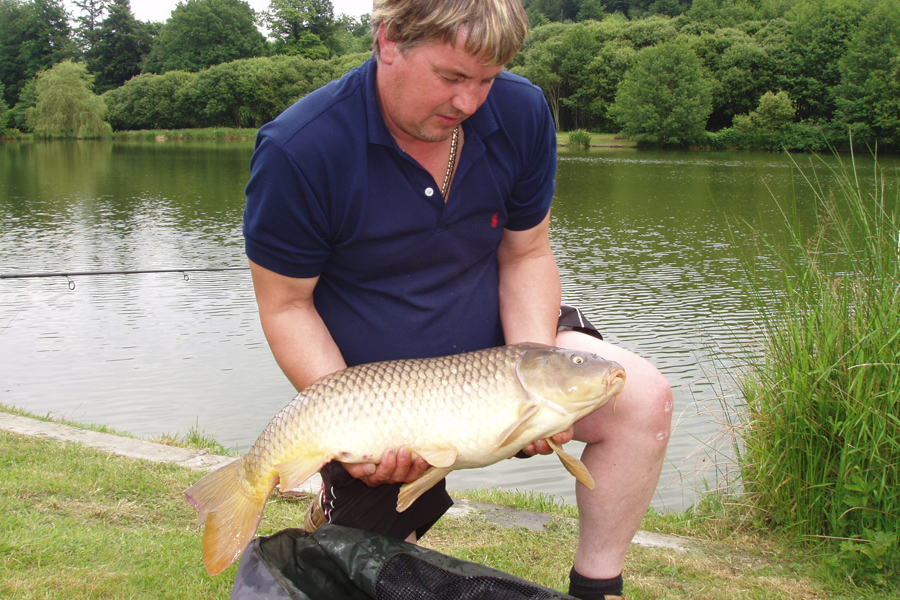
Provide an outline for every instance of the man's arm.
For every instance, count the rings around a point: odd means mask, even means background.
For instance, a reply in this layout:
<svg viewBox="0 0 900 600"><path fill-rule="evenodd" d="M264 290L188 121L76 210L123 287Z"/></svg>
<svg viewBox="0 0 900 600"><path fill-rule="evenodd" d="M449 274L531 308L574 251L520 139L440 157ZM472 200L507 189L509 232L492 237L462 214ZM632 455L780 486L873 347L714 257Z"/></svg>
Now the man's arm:
<svg viewBox="0 0 900 600"><path fill-rule="evenodd" d="M557 331L557 323L561 299L560 279L556 262L552 252L549 236L549 212L544 220L533 228L522 231L505 230L498 250L500 314L506 343L532 342L554 345Z"/></svg>
<svg viewBox="0 0 900 600"><path fill-rule="evenodd" d="M278 274L250 261L250 266L262 327L277 363L297 390L303 389L321 377L346 367L346 363L331 335L314 306L312 293L319 278L293 278ZM430 467L422 457L413 457L409 450L402 448L397 450L391 449L385 452L379 464L343 463L344 468L353 476L372 486L388 483L404 483L414 481Z"/></svg>
<svg viewBox="0 0 900 600"><path fill-rule="evenodd" d="M279 366L297 390L303 389L319 378L332 372L345 368L346 364L330 333L315 308L312 295L319 278L294 278L281 275L250 261L250 266L262 328L275 358Z"/></svg>
<svg viewBox="0 0 900 600"><path fill-rule="evenodd" d="M535 342L555 346L561 297L561 290L558 269L553 255L549 237L549 212L544 220L534 228L522 231L505 230L498 253L500 288L500 314L506 343ZM553 450L545 440L537 440L522 449L527 454L551 454ZM556 443L563 444L571 440L574 434L574 426L551 437Z"/></svg>

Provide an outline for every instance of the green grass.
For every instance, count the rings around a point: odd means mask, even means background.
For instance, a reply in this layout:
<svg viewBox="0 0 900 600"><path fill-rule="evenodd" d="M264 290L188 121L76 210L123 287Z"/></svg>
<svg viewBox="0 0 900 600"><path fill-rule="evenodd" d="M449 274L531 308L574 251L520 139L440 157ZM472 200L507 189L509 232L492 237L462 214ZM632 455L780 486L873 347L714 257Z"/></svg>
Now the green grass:
<svg viewBox="0 0 900 600"><path fill-rule="evenodd" d="M150 438L150 441L167 445L197 450L205 450L214 454L233 456L240 456L239 447L227 448L223 445L213 436L200 429L199 424L195 424L185 434L171 433L166 433Z"/></svg>
<svg viewBox="0 0 900 600"><path fill-rule="evenodd" d="M605 133L593 133L581 130L575 131L557 131L557 142L561 149L582 149L586 147L629 148L637 148L637 143L621 138L617 134ZM573 143L573 134L576 140Z"/></svg>
<svg viewBox="0 0 900 600"><path fill-rule="evenodd" d="M743 384L746 401L743 432L737 447L747 499L761 524L824 541L830 547L828 562L839 575L884 586L900 586L900 334L900 194L897 175L883 172L877 160L872 171L863 179L852 161L832 168L816 163L800 172L818 199L818 220L812 229L802 227L786 206L784 239L761 239L766 253L777 256L777 296L766 291L771 274L755 272L753 264L746 264L750 295L754 298L764 339L761 355L748 368ZM838 184L825 186L823 175L830 175Z"/></svg>
<svg viewBox="0 0 900 600"><path fill-rule="evenodd" d="M197 423L184 434L172 433L165 433L152 437L148 441L159 443L171 446L197 450L203 450L216 454L235 456L240 455L238 447L227 448L211 435L200 429ZM93 423L84 423L73 421L47 413L46 415L36 415L13 406L0 403L0 412L22 416L47 422L63 424L72 427L127 437L136 437L129 433L120 431L103 424Z"/></svg>
<svg viewBox="0 0 900 600"><path fill-rule="evenodd" d="M183 498L183 490L199 478L198 473L179 467L114 456L79 445L26 437L0 432L0 565L0 597L25 599L54 598L221 598L229 594L235 566L220 577L210 578L201 564L199 532L193 528L195 512ZM260 533L270 533L293 525L305 508L305 504L281 498L271 501Z"/></svg>
<svg viewBox="0 0 900 600"><path fill-rule="evenodd" d="M0 412L5 412L11 414L30 418L45 422L58 423L77 428L128 437L135 437L128 433L116 430L104 424L92 423L85 423L73 421L53 415L49 412L44 415L35 414L11 405L0 403Z"/></svg>
<svg viewBox="0 0 900 600"><path fill-rule="evenodd" d="M93 599L146 598L187 599L228 597L236 569L235 565L214 578L205 573L200 554L200 532L194 528L195 514L183 497L183 491L201 475L185 468L109 455L74 443L54 441L0 432L0 597L26 600L65 598ZM858 588L843 582L817 578L818 560L805 545L760 531L725 532L728 527L710 525L719 515L698 513L649 514L643 528L691 536L690 552L633 547L626 562L627 595L634 600L673 598L726 599L899 598L881 589ZM479 562L564 592L577 538L577 525L572 509L540 494L512 494L493 491L472 493L471 498L531 510L547 510L556 516L543 532L502 528L476 516L443 518L423 540L423 545L463 559ZM308 498L278 497L269 500L259 532L262 536L300 523Z"/></svg>
<svg viewBox="0 0 900 600"><path fill-rule="evenodd" d="M152 130L119 131L114 133L114 139L118 141L180 141L203 140L240 141L254 140L258 130L254 128L204 128L171 130L167 129Z"/></svg>

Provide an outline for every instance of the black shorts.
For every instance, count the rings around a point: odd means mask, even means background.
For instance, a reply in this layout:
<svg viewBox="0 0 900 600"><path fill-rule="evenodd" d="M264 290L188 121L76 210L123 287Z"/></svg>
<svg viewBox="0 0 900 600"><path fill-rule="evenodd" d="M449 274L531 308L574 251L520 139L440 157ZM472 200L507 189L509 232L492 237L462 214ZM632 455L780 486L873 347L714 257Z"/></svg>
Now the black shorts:
<svg viewBox="0 0 900 600"><path fill-rule="evenodd" d="M417 539L421 538L453 504L443 480L422 495L404 513L397 513L396 507L400 484L387 484L371 488L363 482L350 476L339 462L330 462L321 471L323 482L323 509L327 522L360 529L403 540L415 531ZM572 330L581 332L603 340L602 336L577 308L561 305L557 331Z"/></svg>

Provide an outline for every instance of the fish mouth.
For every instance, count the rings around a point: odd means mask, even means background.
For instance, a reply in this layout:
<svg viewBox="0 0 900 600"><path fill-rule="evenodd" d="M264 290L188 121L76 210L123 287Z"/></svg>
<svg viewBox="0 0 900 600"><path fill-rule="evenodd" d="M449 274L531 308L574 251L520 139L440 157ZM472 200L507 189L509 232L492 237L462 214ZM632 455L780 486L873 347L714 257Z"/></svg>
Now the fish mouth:
<svg viewBox="0 0 900 600"><path fill-rule="evenodd" d="M626 380L626 374L624 369L620 367L609 370L607 377L607 384L611 393L609 395L616 395L621 391L625 384Z"/></svg>

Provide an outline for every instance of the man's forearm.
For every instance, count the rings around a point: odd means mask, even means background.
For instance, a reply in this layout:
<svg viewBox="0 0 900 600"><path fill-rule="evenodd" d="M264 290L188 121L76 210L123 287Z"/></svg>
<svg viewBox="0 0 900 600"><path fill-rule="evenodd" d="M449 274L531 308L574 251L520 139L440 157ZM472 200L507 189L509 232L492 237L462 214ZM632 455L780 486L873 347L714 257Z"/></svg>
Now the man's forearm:
<svg viewBox="0 0 900 600"><path fill-rule="evenodd" d="M292 309L261 316L262 325L272 352L279 366L294 386L299 391L323 376L346 367L344 359L326 327L315 310Z"/></svg>
<svg viewBox="0 0 900 600"><path fill-rule="evenodd" d="M282 370L298 391L323 376L346 367L343 357L314 305L312 294L319 278L293 278L280 275L250 261L251 272L258 305L261 324L274 357Z"/></svg>
<svg viewBox="0 0 900 600"><path fill-rule="evenodd" d="M556 261L550 254L500 264L500 313L506 343L516 343L528 341L553 345L556 337L558 313L561 300L560 282Z"/></svg>

